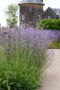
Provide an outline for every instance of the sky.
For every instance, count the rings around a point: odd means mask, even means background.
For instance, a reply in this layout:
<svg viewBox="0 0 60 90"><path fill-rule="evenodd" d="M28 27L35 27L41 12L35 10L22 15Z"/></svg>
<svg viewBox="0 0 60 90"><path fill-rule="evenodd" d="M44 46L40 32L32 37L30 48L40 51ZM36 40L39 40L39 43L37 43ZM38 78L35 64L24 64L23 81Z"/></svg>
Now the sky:
<svg viewBox="0 0 60 90"><path fill-rule="evenodd" d="M0 3L0 22L2 26L6 26L6 18L7 18L5 14L5 10L7 9L8 5L13 4L11 3L16 4L17 4L22 0L1 0ZM60 0L43 0L45 5L44 8L44 10L48 8L48 7L55 8L60 8Z"/></svg>

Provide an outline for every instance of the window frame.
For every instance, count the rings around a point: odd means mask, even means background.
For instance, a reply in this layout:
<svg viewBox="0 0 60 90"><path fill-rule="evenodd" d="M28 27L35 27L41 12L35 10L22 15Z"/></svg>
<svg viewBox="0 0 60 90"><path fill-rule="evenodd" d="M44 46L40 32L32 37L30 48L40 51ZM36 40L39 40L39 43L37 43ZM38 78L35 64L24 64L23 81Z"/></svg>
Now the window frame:
<svg viewBox="0 0 60 90"><path fill-rule="evenodd" d="M21 18L23 22L25 19L25 15L21 15L23 16Z"/></svg>

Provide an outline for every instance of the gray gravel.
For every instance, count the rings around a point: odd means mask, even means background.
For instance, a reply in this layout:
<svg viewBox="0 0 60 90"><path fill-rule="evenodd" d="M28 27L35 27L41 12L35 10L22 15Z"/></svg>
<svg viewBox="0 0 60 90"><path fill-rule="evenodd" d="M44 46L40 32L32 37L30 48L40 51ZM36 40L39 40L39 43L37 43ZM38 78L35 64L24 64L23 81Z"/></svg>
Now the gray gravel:
<svg viewBox="0 0 60 90"><path fill-rule="evenodd" d="M53 61L49 67L46 71L44 76L42 86L39 90L60 90L60 50L56 49L54 51L54 56L53 56L49 59L53 60Z"/></svg>

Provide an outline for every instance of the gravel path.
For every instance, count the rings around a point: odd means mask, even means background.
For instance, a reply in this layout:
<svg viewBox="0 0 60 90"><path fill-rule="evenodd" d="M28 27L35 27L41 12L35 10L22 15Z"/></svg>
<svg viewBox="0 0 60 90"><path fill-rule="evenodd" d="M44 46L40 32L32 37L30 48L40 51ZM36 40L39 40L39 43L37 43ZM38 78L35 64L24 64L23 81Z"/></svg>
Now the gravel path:
<svg viewBox="0 0 60 90"><path fill-rule="evenodd" d="M50 58L52 59L53 57L53 61L54 60L46 71L43 81L42 86L39 90L60 90L60 50L56 50L58 49L54 50L54 56Z"/></svg>

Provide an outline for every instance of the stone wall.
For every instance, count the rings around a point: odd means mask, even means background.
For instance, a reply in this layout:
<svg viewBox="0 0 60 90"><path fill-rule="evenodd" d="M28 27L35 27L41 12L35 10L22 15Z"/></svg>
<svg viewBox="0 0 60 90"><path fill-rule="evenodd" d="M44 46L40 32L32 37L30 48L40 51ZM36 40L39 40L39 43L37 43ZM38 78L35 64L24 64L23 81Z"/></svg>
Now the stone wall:
<svg viewBox="0 0 60 90"><path fill-rule="evenodd" d="M57 19L58 17L54 11L49 7L46 11L43 12L43 6L37 5L36 7L34 4L34 7L31 3L31 6L29 3L28 7L26 4L26 6L24 5L20 6L20 21L19 19L20 23L20 26L25 26L32 27L36 28L38 25L41 19Z"/></svg>
<svg viewBox="0 0 60 90"><path fill-rule="evenodd" d="M21 26L24 25L28 24L30 27L37 27L37 25L40 21L42 18L43 8L39 8L35 7L37 8L33 7L25 6L21 6L20 9L20 24Z"/></svg>

